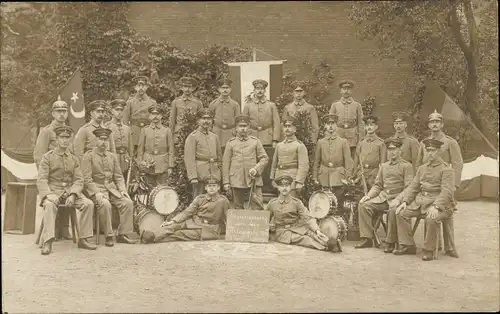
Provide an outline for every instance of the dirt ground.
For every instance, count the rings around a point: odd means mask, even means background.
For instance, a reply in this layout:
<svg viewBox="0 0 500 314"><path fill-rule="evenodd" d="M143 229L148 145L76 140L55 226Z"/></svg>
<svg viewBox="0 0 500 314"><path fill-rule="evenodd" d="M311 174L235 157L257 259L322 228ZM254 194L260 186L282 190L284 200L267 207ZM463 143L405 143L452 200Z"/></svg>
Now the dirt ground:
<svg viewBox="0 0 500 314"><path fill-rule="evenodd" d="M336 254L274 243L262 244L230 243L223 241L137 245L119 244L112 248L100 246L97 251L79 250L71 241L55 242L52 255L42 256L35 244L35 235L20 235L2 234L2 310L9 313L20 312L314 312L377 311L499 311L499 204L491 202L459 203L459 211L455 216L456 241L460 259L440 255L439 261L423 262L420 250L417 256L396 256L374 249L355 250L352 242L344 242L344 253ZM416 235L417 245L422 246L422 223ZM38 212L37 227L41 217Z"/></svg>

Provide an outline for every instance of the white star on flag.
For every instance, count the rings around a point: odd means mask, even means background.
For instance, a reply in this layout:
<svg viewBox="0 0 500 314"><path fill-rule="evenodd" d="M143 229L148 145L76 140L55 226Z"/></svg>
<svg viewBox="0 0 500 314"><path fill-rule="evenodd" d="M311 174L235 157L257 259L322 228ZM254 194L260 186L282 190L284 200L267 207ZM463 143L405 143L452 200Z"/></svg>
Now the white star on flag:
<svg viewBox="0 0 500 314"><path fill-rule="evenodd" d="M72 95L71 100L73 100L76 104L76 102L79 98L78 96L78 92L74 93L72 93L73 97Z"/></svg>

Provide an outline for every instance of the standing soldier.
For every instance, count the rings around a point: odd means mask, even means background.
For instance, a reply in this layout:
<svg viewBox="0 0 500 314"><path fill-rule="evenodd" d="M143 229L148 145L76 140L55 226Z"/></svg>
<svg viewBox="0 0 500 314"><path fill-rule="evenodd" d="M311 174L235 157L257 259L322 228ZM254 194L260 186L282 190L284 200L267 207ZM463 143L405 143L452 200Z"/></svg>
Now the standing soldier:
<svg viewBox="0 0 500 314"><path fill-rule="evenodd" d="M308 173L309 165L308 151L305 145L297 139L295 135L296 129L295 125L296 121L293 116L285 115L283 122L284 126L283 128L285 136L285 140L277 144L274 154L271 167L270 178L271 180L286 175L293 178L291 195L294 197L300 197L302 194L304 183Z"/></svg>
<svg viewBox="0 0 500 314"><path fill-rule="evenodd" d="M148 113L148 108L153 105L157 105L157 102L146 94L146 92L150 84L150 82L148 78L144 76L138 76L134 78L136 94L128 99L123 114L123 123L130 125L132 136L132 144L134 148L134 152L131 152L131 156L135 156L137 152L137 148L140 132L143 127L149 124Z"/></svg>
<svg viewBox="0 0 500 314"><path fill-rule="evenodd" d="M419 148L419 143L417 139L410 135L406 133L407 127L407 121L408 115L405 111L393 112L394 125L395 133L394 137L401 139L402 143L402 148L401 146L402 153L401 157L412 164L414 172L415 174L417 167L417 159Z"/></svg>
<svg viewBox="0 0 500 314"><path fill-rule="evenodd" d="M172 131L175 135L177 131L183 127L182 121L180 120L186 110L190 110L196 113L203 108L202 102L197 98L193 96L193 92L196 90L198 83L196 79L191 77L182 77L180 80L181 89L183 93L180 97L175 98L172 102L171 107L170 118L170 122L169 126Z"/></svg>
<svg viewBox="0 0 500 314"><path fill-rule="evenodd" d="M223 151L227 142L234 136L235 117L241 114L240 105L234 100L230 98L232 80L228 78L223 78L218 81L220 96L209 105L209 109L214 112L214 122L213 131L219 138Z"/></svg>
<svg viewBox="0 0 500 314"><path fill-rule="evenodd" d="M169 127L166 127L161 124L161 120L163 111L158 105L153 105L148 108L150 124L142 129L139 138L137 152L137 162L146 161L154 161L154 178L157 184L165 184L168 178L171 174L174 166L174 142L172 133Z"/></svg>
<svg viewBox="0 0 500 314"><path fill-rule="evenodd" d="M348 141L344 138L340 137L337 132L337 125L338 117L335 115L329 114L324 117L325 129L325 137L319 140L316 146L314 165L312 171L312 177L315 184L320 185L324 188L328 188L336 195L338 204L343 204L342 186L343 185L341 180L345 179L351 175L353 168L353 161L351 157Z"/></svg>
<svg viewBox="0 0 500 314"><path fill-rule="evenodd" d="M78 242L78 247L84 249L95 250L97 247L87 242L87 238L92 237L92 221L94 209L94 204L81 193L85 184L79 162L75 156L68 151L68 147L70 143L73 130L67 126L61 126L54 129L56 136L57 146L52 150L44 154L40 163L37 182L37 186L44 212L43 215L43 227L40 240L41 252L44 256L50 254L55 234L55 225L58 205L74 206L77 210L78 220L77 228L79 237Z"/></svg>
<svg viewBox="0 0 500 314"><path fill-rule="evenodd" d="M106 146L112 131L105 128L100 128L93 131L97 141L97 145L90 151L85 154L82 160L82 170L85 183L85 188L88 195L94 202L98 210L100 217L100 223L104 232L105 238L105 245L109 247L114 246L114 234L112 226L112 206L118 209L120 219L120 223L118 227L116 241L120 243L132 244L136 241L129 239L127 235L133 233L133 202L127 192L124 179L119 166L119 161L117 155L107 152Z"/></svg>
<svg viewBox="0 0 500 314"><path fill-rule="evenodd" d="M49 151L57 147L58 143L56 133L54 132L55 128L66 125L66 121L68 117L68 104L58 97L58 100L53 103L52 108L52 113L53 121L41 130L37 138L34 149L33 155L36 166L38 168L43 155ZM68 211L62 211L56 223L61 228L62 238L66 239L70 239L69 230L69 218ZM72 145L70 144L68 149L72 152Z"/></svg>
<svg viewBox="0 0 500 314"><path fill-rule="evenodd" d="M223 161L223 169L222 169L224 189L227 191L232 188L234 206L239 209L244 209L245 196L248 195L248 201L251 209L263 209L263 200L262 191L263 181L261 176L265 166L268 162L268 157L260 140L256 137L247 135L250 121L250 117L245 115L240 115L235 118L236 122L236 137L232 138L227 144L224 152Z"/></svg>
<svg viewBox="0 0 500 314"><path fill-rule="evenodd" d="M413 178L413 169L411 164L402 158L402 143L401 139L395 137L386 139L387 152L389 161L382 164L378 172L374 185L367 194L360 200L360 204L358 208L360 235L363 240L360 244L356 245L355 248L361 248L372 247L376 231L373 227L372 222L377 215L383 215L384 211L389 210L388 217L388 228L386 242L388 245L384 252L391 253L394 251L397 240L397 231L395 211L397 205L401 202L403 190L410 184Z"/></svg>
<svg viewBox="0 0 500 314"><path fill-rule="evenodd" d="M319 127L319 123L317 113L315 107L304 100L305 92L305 84L299 82L293 85L294 89L293 95L295 100L291 103L285 106L284 111L284 116L295 116L295 113L299 111L302 112L308 112L310 116L311 129L311 138L314 145L318 141Z"/></svg>
<svg viewBox="0 0 500 314"><path fill-rule="evenodd" d="M330 109L330 114L336 114L339 118L338 123L340 127L338 131L339 135L349 141L349 145L351 149L351 155L354 158L356 147L358 143L364 135L363 124L363 113L361 104L353 100L351 96L351 92L355 85L354 81L348 80L344 80L339 83L341 98L339 101L333 103Z"/></svg>
<svg viewBox="0 0 500 314"><path fill-rule="evenodd" d="M365 123L366 136L358 143L354 160L354 172L360 171L362 177L363 185L366 185L365 193L370 190L375 180L379 167L386 159L386 148L383 140L379 137L375 133L378 128L378 118L372 115L363 118Z"/></svg>
<svg viewBox="0 0 500 314"><path fill-rule="evenodd" d="M404 190L401 204L397 207L396 212L398 240L401 248L393 252L395 255L412 254L416 254L416 248L411 229L411 218L426 214L426 233L424 237L424 252L423 261L429 261L433 259L432 253L436 248L436 244L438 235L438 223L444 220L448 220L453 214L454 170L441 159L439 150L445 143L434 139L426 139L422 142L425 148L425 155L426 163L420 166L411 184Z"/></svg>
<svg viewBox="0 0 500 314"><path fill-rule="evenodd" d="M254 96L250 101L246 103L243 109L243 114L251 117L250 128L256 131L255 136L259 139L263 146L269 146L276 147L277 144L280 138L280 119L276 105L272 102L266 99L265 93L268 83L264 80L258 79L253 81L254 91Z"/></svg>
<svg viewBox="0 0 500 314"><path fill-rule="evenodd" d="M97 100L92 102L88 105L90 110L91 120L87 123L82 126L77 132L75 136L74 143L74 152L77 158L81 161L85 152L92 150L96 145L96 139L93 131L98 128L104 128L103 120L104 118L104 113L106 105L106 102L102 100ZM112 134L109 138L109 144L108 148L112 153L116 153L115 144L114 139Z"/></svg>
<svg viewBox="0 0 500 314"><path fill-rule="evenodd" d="M447 135L442 131L444 124L442 115L435 111L429 115L428 126L432 134L426 139L435 139L443 142L444 143L439 150L440 156L453 170L454 174L454 187L455 191L460 187L462 170L463 168L463 160L460 148L458 142L450 136ZM452 257L458 257L454 244L454 226L453 219L449 219L443 222L443 237L446 254ZM425 163L424 156L424 150L425 146L423 141L422 141L416 163L417 167ZM453 205L455 211L456 209L456 203L453 199Z"/></svg>
<svg viewBox="0 0 500 314"><path fill-rule="evenodd" d="M122 119L123 111L126 105L126 101L121 99L116 99L111 101L111 105L112 119L108 124L108 128L112 130L113 137L115 142L115 147L118 158L120 162L120 168L122 172L125 179L129 170L129 162L132 158L133 148L131 135L131 131L130 127L122 123Z"/></svg>
<svg viewBox="0 0 500 314"><path fill-rule="evenodd" d="M192 184L193 198L204 193L205 191L204 183L209 177L213 177L220 181L221 177L221 161L222 153L218 136L214 133L210 131L212 123L212 112L208 109L201 109L198 113L199 119L198 121L199 127L188 136L185 143L184 159L188 180Z"/></svg>

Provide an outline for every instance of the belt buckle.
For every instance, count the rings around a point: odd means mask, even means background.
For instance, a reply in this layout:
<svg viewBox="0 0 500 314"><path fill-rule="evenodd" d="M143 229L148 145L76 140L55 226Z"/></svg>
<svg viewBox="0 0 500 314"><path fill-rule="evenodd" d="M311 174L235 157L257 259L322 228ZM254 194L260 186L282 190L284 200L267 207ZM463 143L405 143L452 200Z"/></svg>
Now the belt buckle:
<svg viewBox="0 0 500 314"><path fill-rule="evenodd" d="M290 228L290 225L285 225L285 228Z"/></svg>
<svg viewBox="0 0 500 314"><path fill-rule="evenodd" d="M212 163L216 161L215 160L214 158L210 158L209 161L210 162Z"/></svg>
<svg viewBox="0 0 500 314"><path fill-rule="evenodd" d="M140 122L139 124L142 128L145 124L143 122Z"/></svg>
<svg viewBox="0 0 500 314"><path fill-rule="evenodd" d="M262 128L261 126L257 126L259 127L257 128L259 131L263 129Z"/></svg>
<svg viewBox="0 0 500 314"><path fill-rule="evenodd" d="M67 186L67 183L66 182L62 182L62 186L65 187Z"/></svg>
<svg viewBox="0 0 500 314"><path fill-rule="evenodd" d="M369 168L369 165L367 164L364 165L365 168Z"/></svg>
<svg viewBox="0 0 500 314"><path fill-rule="evenodd" d="M283 169L283 165L279 165L279 168L282 169Z"/></svg>
<svg viewBox="0 0 500 314"><path fill-rule="evenodd" d="M153 154L154 152L154 155L156 155L158 154L158 150L154 150Z"/></svg>
<svg viewBox="0 0 500 314"><path fill-rule="evenodd" d="M333 165L330 161L328 164L329 167L333 167Z"/></svg>
<svg viewBox="0 0 500 314"><path fill-rule="evenodd" d="M226 123L225 125L224 123L222 126L222 129L226 129L227 127Z"/></svg>
<svg viewBox="0 0 500 314"><path fill-rule="evenodd" d="M428 196L431 194L429 192L425 191L423 193L424 196Z"/></svg>
<svg viewBox="0 0 500 314"><path fill-rule="evenodd" d="M344 128L348 128L348 124L344 124Z"/></svg>
<svg viewBox="0 0 500 314"><path fill-rule="evenodd" d="M204 224L208 224L208 221L205 219L203 219L203 222Z"/></svg>

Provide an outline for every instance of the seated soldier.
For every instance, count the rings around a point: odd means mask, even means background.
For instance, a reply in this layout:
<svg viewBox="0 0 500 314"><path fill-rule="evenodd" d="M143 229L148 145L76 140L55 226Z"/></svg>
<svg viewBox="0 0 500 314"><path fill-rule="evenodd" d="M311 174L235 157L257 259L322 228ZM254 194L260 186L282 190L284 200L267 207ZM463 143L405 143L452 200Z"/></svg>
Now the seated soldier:
<svg viewBox="0 0 500 314"><path fill-rule="evenodd" d="M328 250L334 252L341 252L340 241L336 239L329 239L320 229L315 219L308 215L309 211L300 200L291 196L292 184L294 180L292 177L286 175L275 179L274 181L280 194L278 197L270 200L268 206L270 213L270 229L275 231L275 237L276 241L281 243L297 245L320 250Z"/></svg>
<svg viewBox="0 0 500 314"><path fill-rule="evenodd" d="M389 224L386 242L388 246L385 252L392 253L394 249L397 238L395 215L396 208L395 204L399 204L402 197L401 193L411 182L413 178L413 171L412 164L406 161L402 157L402 140L394 137L386 139L385 143L387 147L387 155L389 160L381 165L377 175L373 186L366 196L361 199L358 209L360 237L363 238L363 242L355 246L355 248L364 248L372 246L375 230L373 229L372 222L373 218L378 215L382 215L384 211L389 209Z"/></svg>
<svg viewBox="0 0 500 314"><path fill-rule="evenodd" d="M189 206L183 211L170 220L166 221L156 230L143 230L141 233L141 243L165 242L178 241L203 240L211 240L218 239L225 222L227 211L231 206L227 198L219 193L220 187L220 181L216 178L212 177L205 180L205 189L207 193L197 196Z"/></svg>
<svg viewBox="0 0 500 314"><path fill-rule="evenodd" d="M117 232L116 241L120 243L132 244L136 243L126 235L133 233L133 202L128 194L118 158L116 154L110 153L107 149L111 129L103 128L98 128L93 131L96 138L96 147L86 153L82 159L82 167L85 184L85 190L89 197L94 201L100 216L100 224L104 232L105 238L105 245L109 247L114 246L114 232L112 226L112 206L118 209L120 220Z"/></svg>
<svg viewBox="0 0 500 314"><path fill-rule="evenodd" d="M58 209L58 205L74 206L77 210L78 222L77 228L79 237L78 243L78 247L84 249L95 250L96 246L87 242L87 238L92 237L92 221L94 209L94 203L82 195L82 190L84 185L84 181L77 157L68 151L68 149L73 131L69 126L61 126L54 129L57 142L57 147L43 155L40 164L37 182L37 186L44 212L43 215L43 227L40 240L41 254L46 255L50 254L55 235L55 222Z"/></svg>
<svg viewBox="0 0 500 314"><path fill-rule="evenodd" d="M433 259L433 252L436 248L436 240L438 236L438 223L442 220L450 218L453 214L453 209L454 173L452 168L446 163L442 159L439 154L440 148L444 142L434 139L425 139L423 143L425 147L425 159L427 162L419 167L413 180L409 186L404 190L401 204L396 208L396 215L398 239L401 248L393 252L395 255L412 254L416 253L415 243L412 235L411 218L426 214L426 232L424 238L424 252L423 261L429 261Z"/></svg>

